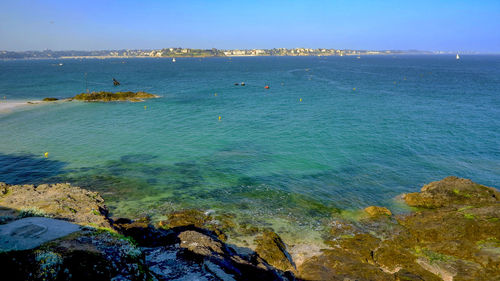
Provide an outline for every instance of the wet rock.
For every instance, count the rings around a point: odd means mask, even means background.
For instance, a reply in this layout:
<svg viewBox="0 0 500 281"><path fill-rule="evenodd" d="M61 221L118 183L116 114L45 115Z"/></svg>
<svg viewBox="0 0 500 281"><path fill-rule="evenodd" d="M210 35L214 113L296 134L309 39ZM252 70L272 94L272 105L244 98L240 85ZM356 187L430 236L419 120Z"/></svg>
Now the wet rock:
<svg viewBox="0 0 500 281"><path fill-rule="evenodd" d="M415 207L432 208L436 208L454 205L465 205L463 204L474 205L499 202L500 194L496 189L477 184L468 179L453 177L448 177L442 180L430 183L422 187L421 192L405 194L403 197L407 204Z"/></svg>
<svg viewBox="0 0 500 281"><path fill-rule="evenodd" d="M260 235L256 237L254 241L256 245L256 252L267 262L271 265L281 270L286 271L295 271L295 265L292 260L288 252L285 244L279 236L274 232L270 231L266 231Z"/></svg>
<svg viewBox="0 0 500 281"><path fill-rule="evenodd" d="M21 217L30 216L43 216L68 220L77 224L86 225L97 227L111 227L107 218L108 210L102 198L98 193L79 188L66 183L67 184L44 184L36 186L34 185L8 185L2 184L0 187L0 205L4 208L16 210Z"/></svg>
<svg viewBox="0 0 500 281"><path fill-rule="evenodd" d="M390 210L384 207L372 206L370 206L364 209L364 211L371 217L387 216L391 216L392 214Z"/></svg>
<svg viewBox="0 0 500 281"><path fill-rule="evenodd" d="M60 100L58 98L48 97L46 98L44 98L43 101L55 101Z"/></svg>

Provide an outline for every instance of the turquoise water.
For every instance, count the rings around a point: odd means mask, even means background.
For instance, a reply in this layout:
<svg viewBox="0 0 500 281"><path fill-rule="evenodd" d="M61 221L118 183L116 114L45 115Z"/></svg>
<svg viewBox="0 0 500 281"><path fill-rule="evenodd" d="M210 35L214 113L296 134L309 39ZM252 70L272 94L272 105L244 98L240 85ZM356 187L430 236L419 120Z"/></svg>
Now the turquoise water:
<svg viewBox="0 0 500 281"><path fill-rule="evenodd" d="M283 229L296 226L313 230L339 210L364 208L369 205L383 205L401 211L394 199L400 193L417 191L423 184L451 175L465 177L486 185L500 187L500 56L464 56L459 62L452 56L367 56L360 59L353 57L275 57L179 59L174 63L167 59L117 59L0 61L0 96L3 102L51 97L66 98L85 91L85 72L89 90L142 90L162 96L142 103L96 103L64 102L47 105L34 105L9 113L0 113L0 180L11 184L67 181L102 193L114 215L136 216L153 213L157 215L179 208L198 208L233 212L243 219L259 225L279 225ZM112 76L123 84L116 88L112 86ZM247 86L233 86L243 80ZM48 160L42 157L47 150Z"/></svg>

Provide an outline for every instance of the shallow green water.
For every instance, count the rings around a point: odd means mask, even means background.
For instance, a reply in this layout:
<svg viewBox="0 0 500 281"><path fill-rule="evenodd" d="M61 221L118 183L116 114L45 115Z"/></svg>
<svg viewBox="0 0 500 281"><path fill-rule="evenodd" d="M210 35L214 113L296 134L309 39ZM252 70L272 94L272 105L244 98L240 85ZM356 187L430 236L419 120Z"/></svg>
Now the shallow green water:
<svg viewBox="0 0 500 281"><path fill-rule="evenodd" d="M0 114L0 181L11 183L32 183L66 181L101 192L116 216L160 215L177 208L198 208L237 213L241 219L260 225L272 225L283 230L301 228L311 230L317 229L339 209L356 209L372 205L382 205L401 211L393 199L398 194L417 190L425 183L451 175L467 177L483 184L498 187L500 176L500 56L465 56L459 62L451 56L374 56L358 59L351 57L281 57L178 59L176 63L163 59L62 60L63 66L56 60L24 61L0 61L0 97L6 96L6 101L36 99L51 96L63 98L85 91L84 72L89 90L143 90L162 96L144 103L61 103L25 108L9 114ZM112 76L123 83L118 89L111 85ZM246 87L233 85L245 81ZM42 158L47 150L49 159Z"/></svg>

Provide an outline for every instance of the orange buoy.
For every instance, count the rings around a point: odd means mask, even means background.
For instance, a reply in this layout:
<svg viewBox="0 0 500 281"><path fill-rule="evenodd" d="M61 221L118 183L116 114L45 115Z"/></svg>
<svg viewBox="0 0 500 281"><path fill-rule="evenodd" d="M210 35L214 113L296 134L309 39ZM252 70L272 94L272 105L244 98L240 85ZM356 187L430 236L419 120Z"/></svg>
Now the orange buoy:
<svg viewBox="0 0 500 281"><path fill-rule="evenodd" d="M267 85L263 88L267 89L271 88Z"/></svg>

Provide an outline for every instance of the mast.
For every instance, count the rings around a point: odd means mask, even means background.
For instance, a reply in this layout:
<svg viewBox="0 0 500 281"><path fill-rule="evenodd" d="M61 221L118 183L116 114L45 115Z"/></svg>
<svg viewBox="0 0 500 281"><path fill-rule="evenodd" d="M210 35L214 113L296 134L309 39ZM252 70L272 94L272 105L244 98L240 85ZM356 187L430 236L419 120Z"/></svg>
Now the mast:
<svg viewBox="0 0 500 281"><path fill-rule="evenodd" d="M88 85L87 78L87 72L84 73L85 80L85 84L86 92L89 93Z"/></svg>

